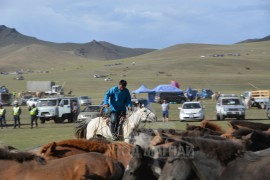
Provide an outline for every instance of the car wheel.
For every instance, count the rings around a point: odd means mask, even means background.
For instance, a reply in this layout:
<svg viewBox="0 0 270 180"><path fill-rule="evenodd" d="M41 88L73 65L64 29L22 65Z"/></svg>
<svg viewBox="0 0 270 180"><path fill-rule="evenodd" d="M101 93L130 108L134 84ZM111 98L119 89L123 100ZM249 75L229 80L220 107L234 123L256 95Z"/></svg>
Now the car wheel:
<svg viewBox="0 0 270 180"><path fill-rule="evenodd" d="M220 117L218 113L216 116L217 121L218 120L220 120Z"/></svg>
<svg viewBox="0 0 270 180"><path fill-rule="evenodd" d="M225 118L223 114L220 114L220 120L224 120Z"/></svg>
<svg viewBox="0 0 270 180"><path fill-rule="evenodd" d="M63 120L60 116L59 118L55 118L54 121L56 123L62 123L63 121Z"/></svg>

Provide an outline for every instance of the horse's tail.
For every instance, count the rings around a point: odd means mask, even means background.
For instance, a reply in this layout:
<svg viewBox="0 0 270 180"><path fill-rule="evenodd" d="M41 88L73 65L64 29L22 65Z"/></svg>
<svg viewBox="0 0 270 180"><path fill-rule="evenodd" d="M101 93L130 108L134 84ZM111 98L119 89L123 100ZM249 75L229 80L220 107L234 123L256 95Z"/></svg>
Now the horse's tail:
<svg viewBox="0 0 270 180"><path fill-rule="evenodd" d="M86 120L81 122L77 124L76 125L74 129L75 131L75 137L79 139L86 139L86 136L87 126L91 119L86 119Z"/></svg>

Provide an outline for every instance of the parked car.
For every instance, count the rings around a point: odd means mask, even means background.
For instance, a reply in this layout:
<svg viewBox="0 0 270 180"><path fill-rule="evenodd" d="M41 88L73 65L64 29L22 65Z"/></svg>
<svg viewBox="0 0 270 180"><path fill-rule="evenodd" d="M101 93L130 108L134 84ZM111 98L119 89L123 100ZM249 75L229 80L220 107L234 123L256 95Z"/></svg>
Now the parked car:
<svg viewBox="0 0 270 180"><path fill-rule="evenodd" d="M165 92L159 92L155 94L154 102L155 101L157 103L162 103L164 99L165 100L169 103L183 103L187 101L187 99L184 95L183 93L179 93Z"/></svg>
<svg viewBox="0 0 270 180"><path fill-rule="evenodd" d="M100 112L102 107L102 105L89 105L85 107L79 114L77 118L77 122L83 121L89 118L91 118L92 119L100 116Z"/></svg>
<svg viewBox="0 0 270 180"><path fill-rule="evenodd" d="M17 77L13 79L17 80L24 80L24 77L22 76L17 76Z"/></svg>
<svg viewBox="0 0 270 180"><path fill-rule="evenodd" d="M34 104L36 106L39 100L39 98L29 98L31 99L27 100L26 105L28 106L32 106Z"/></svg>
<svg viewBox="0 0 270 180"><path fill-rule="evenodd" d="M237 95L233 94L221 94L218 99L216 106L216 112L217 120L223 120L226 118L234 118L241 119L245 120L245 107L241 100Z"/></svg>
<svg viewBox="0 0 270 180"><path fill-rule="evenodd" d="M32 95L24 95L18 100L16 100L20 106L22 106L27 105L27 101L31 98L32 98Z"/></svg>
<svg viewBox="0 0 270 180"><path fill-rule="evenodd" d="M92 104L91 99L87 96L79 96L78 99L79 105L91 105Z"/></svg>
<svg viewBox="0 0 270 180"><path fill-rule="evenodd" d="M179 115L180 121L195 120L203 120L205 117L205 113L204 108L200 102L187 102L183 103L182 107L177 108L180 110Z"/></svg>
<svg viewBox="0 0 270 180"><path fill-rule="evenodd" d="M269 120L270 118L270 100L269 100L266 107L267 112L267 116Z"/></svg>

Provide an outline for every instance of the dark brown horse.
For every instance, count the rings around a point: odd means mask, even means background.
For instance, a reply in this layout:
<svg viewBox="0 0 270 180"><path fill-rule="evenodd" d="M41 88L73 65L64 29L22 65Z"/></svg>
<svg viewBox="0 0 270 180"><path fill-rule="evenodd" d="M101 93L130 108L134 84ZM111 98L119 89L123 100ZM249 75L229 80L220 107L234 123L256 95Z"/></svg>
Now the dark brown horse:
<svg viewBox="0 0 270 180"><path fill-rule="evenodd" d="M270 177L270 171L267 165L270 161L269 153L265 153L268 155L264 156L265 152L254 153L252 152L247 152L243 150L243 146L228 140L226 141L218 141L209 139L199 138L188 138L184 138L186 141L193 144L195 149L194 156L193 158L189 158L173 157L168 159L165 165L161 174L160 179L211 179L269 179Z"/></svg>
<svg viewBox="0 0 270 180"><path fill-rule="evenodd" d="M229 126L230 126L235 130L239 129L240 128L248 128L253 130L268 131L266 130L270 129L270 124L259 123L257 122L252 122L241 120L234 120L229 122Z"/></svg>
<svg viewBox="0 0 270 180"><path fill-rule="evenodd" d="M123 166L119 163L111 158L103 155L99 153L88 153L80 154L60 159L52 160L47 162L43 159L38 156L28 152L12 152L8 150L4 149L0 149L0 175L1 179L9 180L10 179L14 180L29 179L40 179L38 180L59 179L71 180L78 179L78 180L85 179L121 179L123 172Z"/></svg>
<svg viewBox="0 0 270 180"><path fill-rule="evenodd" d="M68 139L70 140L66 140L57 142L53 142L46 145L42 146L37 154L41 155L43 157L48 160L61 158L73 155L78 154L89 152L96 152L101 153L114 159L122 163L124 167L126 167L132 157L131 153L132 145L129 144L124 142L113 142L111 143L106 140L96 139L87 140L77 139Z"/></svg>
<svg viewBox="0 0 270 180"><path fill-rule="evenodd" d="M189 131L196 131L200 134L198 134L199 136L210 135L217 135L219 136L223 134L224 133L219 130L213 130L208 128L200 127L202 126L191 125L187 124L186 130Z"/></svg>
<svg viewBox="0 0 270 180"><path fill-rule="evenodd" d="M158 179L159 176L161 172L161 170L164 164L163 162L157 159L155 159L149 156L147 156L147 152L148 154L150 149L148 149L146 150L141 147L138 145L136 145L132 151L133 157L130 161L129 164L126 169L123 178L125 180L142 180L140 179L153 180Z"/></svg>

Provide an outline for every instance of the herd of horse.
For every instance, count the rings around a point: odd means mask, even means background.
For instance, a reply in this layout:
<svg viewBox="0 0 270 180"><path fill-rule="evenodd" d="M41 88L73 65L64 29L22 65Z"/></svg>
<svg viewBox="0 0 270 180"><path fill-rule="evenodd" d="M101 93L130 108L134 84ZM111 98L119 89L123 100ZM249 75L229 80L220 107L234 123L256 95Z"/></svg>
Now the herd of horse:
<svg viewBox="0 0 270 180"><path fill-rule="evenodd" d="M270 170L268 166L270 163L270 125L261 123L257 123L241 120L228 121L228 127L227 131L223 130L220 126L212 122L205 120L198 126L187 124L186 130L160 129L147 129L139 128L139 123L155 121L156 117L151 111L146 108L139 108L134 114L130 115L123 125L122 141L109 141L110 134L107 129L105 121L101 118L85 123L78 124L75 128L75 133L76 139L70 139L57 142L51 142L44 145L36 151L32 152L19 151L15 148L9 146L0 148L0 171L1 179L13 180L22 179L73 179L109 179L113 180L124 179L130 180L135 179L158 179L162 180L173 179L179 180L194 179L270 179Z"/></svg>

